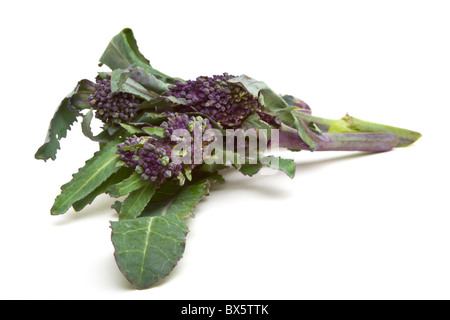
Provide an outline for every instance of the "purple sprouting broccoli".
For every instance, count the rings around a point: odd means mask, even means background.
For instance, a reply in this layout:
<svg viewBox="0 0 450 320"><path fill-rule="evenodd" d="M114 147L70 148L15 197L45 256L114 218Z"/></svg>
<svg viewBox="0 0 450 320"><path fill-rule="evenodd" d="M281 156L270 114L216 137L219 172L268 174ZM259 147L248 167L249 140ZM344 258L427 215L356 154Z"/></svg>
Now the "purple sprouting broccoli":
<svg viewBox="0 0 450 320"><path fill-rule="evenodd" d="M95 111L95 116L103 122L108 124L127 123L131 121L135 117L139 103L138 98L132 94L121 92L111 92L111 75L107 74L105 79L98 79L95 85L95 92L89 96L89 103Z"/></svg>
<svg viewBox="0 0 450 320"><path fill-rule="evenodd" d="M142 137L133 136L131 137L127 137L124 143L119 145L120 158L127 166L132 168L145 180L150 180L158 184L173 176L177 177L183 168L181 164L176 164L171 161L171 145L167 143L166 139L159 140L150 136Z"/></svg>
<svg viewBox="0 0 450 320"><path fill-rule="evenodd" d="M127 137L125 141L118 145L118 152L120 155L120 159L126 166L134 169L136 173L140 174L142 179L152 181L157 186L166 181L172 179L179 179L181 184L185 182L185 176L190 180L190 172L194 169L196 165L194 157L197 151L203 152L203 149L212 141L202 141L201 146L195 146L193 139L194 129L198 127L203 135L207 130L212 128L208 119L204 119L200 117L189 116L185 114L172 113L168 113L168 119L159 125L163 133L161 137L145 136L135 136ZM174 147L184 139L179 133L187 134L191 137L189 161L174 159L172 154ZM194 149L199 147L201 150Z"/></svg>
<svg viewBox="0 0 450 320"><path fill-rule="evenodd" d="M236 77L225 73L222 75L215 75L211 77L203 76L199 77L195 80L189 80L185 82L178 82L170 88L166 95L185 100L186 104L177 106L177 112L200 112L210 117L225 128L237 128L251 113L260 113L262 108L257 99L240 86L227 82L230 79Z"/></svg>

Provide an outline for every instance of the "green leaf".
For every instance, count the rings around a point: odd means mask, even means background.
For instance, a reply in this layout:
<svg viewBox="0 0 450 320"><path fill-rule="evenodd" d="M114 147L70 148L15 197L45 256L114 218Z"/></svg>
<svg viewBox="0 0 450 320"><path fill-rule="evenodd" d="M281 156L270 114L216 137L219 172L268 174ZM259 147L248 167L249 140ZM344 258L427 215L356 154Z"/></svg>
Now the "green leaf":
<svg viewBox="0 0 450 320"><path fill-rule="evenodd" d="M41 159L45 161L49 159L55 160L57 151L60 149L60 145L59 140L67 136L67 131L70 130L71 125L76 121L80 113L71 106L68 102L69 98L65 98L61 103L54 115L51 121L46 138L44 143L37 151L35 155L35 159Z"/></svg>
<svg viewBox="0 0 450 320"><path fill-rule="evenodd" d="M114 254L118 267L129 282L138 289L145 289L160 281L167 276L168 276L181 258L185 249L185 240L188 229L183 219L175 215L167 215L155 217L143 217L135 219L116 222L111 222L112 234L111 239L115 248Z"/></svg>
<svg viewBox="0 0 450 320"><path fill-rule="evenodd" d="M265 129L269 131L273 128L266 122L262 120L258 114L250 114L242 123L242 127L244 130L251 129Z"/></svg>
<svg viewBox="0 0 450 320"><path fill-rule="evenodd" d="M142 179L140 175L136 173L134 173L131 175L126 179L116 184L112 185L110 185L107 191L108 192L110 196L117 198L123 196L141 188L148 184L149 182Z"/></svg>
<svg viewBox="0 0 450 320"><path fill-rule="evenodd" d="M144 133L145 132L136 126L131 125L122 123L120 123L120 127L121 125L128 133L132 135L140 133Z"/></svg>
<svg viewBox="0 0 450 320"><path fill-rule="evenodd" d="M83 117L81 125L82 132L86 137L95 142L103 143L107 143L119 136L118 132L121 128L117 126L112 127L105 124L102 131L98 135L94 135L92 131L91 125L94 114L92 110L89 110Z"/></svg>
<svg viewBox="0 0 450 320"><path fill-rule="evenodd" d="M296 164L294 160L288 159L281 158L281 157L268 156L261 159L266 167L278 170L280 170L286 173L290 178L294 178L296 169Z"/></svg>
<svg viewBox="0 0 450 320"><path fill-rule="evenodd" d="M302 100L291 95L283 95L282 97L285 102L290 106L298 108L302 113L311 114L311 108Z"/></svg>
<svg viewBox="0 0 450 320"><path fill-rule="evenodd" d="M96 141L96 139L93 133L92 134L91 123L94 115L92 110L89 110L83 117L83 119L81 125L82 131L84 135L93 141Z"/></svg>
<svg viewBox="0 0 450 320"><path fill-rule="evenodd" d="M117 140L113 140L95 153L93 157L86 162L85 166L80 169L77 173L73 175L73 179L68 183L63 186L61 194L55 199L55 202L51 210L51 215L56 215L64 213L72 206L72 204L85 197L92 192L104 182L109 177L119 169L116 165L120 156L117 153L117 144L121 141Z"/></svg>
<svg viewBox="0 0 450 320"><path fill-rule="evenodd" d="M59 141L67 136L67 131L69 131L73 123L76 122L78 117L82 115L79 111L85 109L90 108L88 97L95 88L93 83L88 80L81 80L70 94L63 99L55 112L49 126L46 138L44 143L37 151L35 155L35 159L41 159L45 161L49 159L55 160L57 152L60 148L60 144Z"/></svg>
<svg viewBox="0 0 450 320"><path fill-rule="evenodd" d="M315 150L321 145L326 142L326 138L320 134L313 131L307 122L299 115L302 113L295 108L291 109L283 110L278 116L280 120L292 126L296 129L299 136L310 148L311 152Z"/></svg>
<svg viewBox="0 0 450 320"><path fill-rule="evenodd" d="M132 94L144 100L149 101L154 98L158 96L158 94L152 92L136 81L131 77L131 73L130 69L115 69L111 74L111 92L123 92Z"/></svg>
<svg viewBox="0 0 450 320"><path fill-rule="evenodd" d="M159 125L168 119L168 116L160 113L150 112L142 112L131 124L137 125L136 124L142 125L144 124ZM141 106L145 104L151 102L145 102L141 104Z"/></svg>
<svg viewBox="0 0 450 320"><path fill-rule="evenodd" d="M291 96L286 96L284 98L274 92L263 82L255 80L245 75L238 76L227 81L239 85L257 98L261 105L265 106L271 113L277 115L280 120L289 124L296 128L301 139L310 147L311 151L315 150L324 142L319 133L317 135L302 118L302 117L298 114L308 110L309 107L302 101ZM293 106L289 106L288 102L293 104ZM298 104L302 107L300 108L296 105Z"/></svg>
<svg viewBox="0 0 450 320"><path fill-rule="evenodd" d="M248 163L241 164L237 165L234 165L237 170L243 174L248 176L252 176L256 174L264 167L271 168L271 169L280 170L287 174L291 178L293 178L295 174L296 166L295 162L290 159L285 159L280 157L270 156L266 156L264 157L258 158L258 162L254 164Z"/></svg>
<svg viewBox="0 0 450 320"><path fill-rule="evenodd" d="M164 138L165 137L164 133L165 129L161 127L143 127L142 130L149 135L156 135L156 136Z"/></svg>
<svg viewBox="0 0 450 320"><path fill-rule="evenodd" d="M147 183L145 186L130 193L123 203L121 207L120 214L120 220L134 219L140 215L144 209L151 199L155 192L155 188L152 182L147 181Z"/></svg>
<svg viewBox="0 0 450 320"><path fill-rule="evenodd" d="M208 195L212 180L207 178L182 186L170 184L166 184L156 191L156 192L152 199L143 211L141 216L164 216L170 214L179 215L183 217L193 215L195 207L199 201L201 201L204 197Z"/></svg>
<svg viewBox="0 0 450 320"><path fill-rule="evenodd" d="M117 172L113 174L99 186L85 197L77 201L72 205L75 211L79 212L94 201L96 197L106 192L110 186L118 183L126 179L131 175L132 171L130 168L121 168Z"/></svg>
<svg viewBox="0 0 450 320"><path fill-rule="evenodd" d="M81 114L69 103L69 97L65 97L67 98L63 99L56 111L50 123L46 138L44 143L37 151L35 155L35 159L41 159L45 161L49 159L55 160L57 151L60 149L60 145L59 140L67 136L67 132L73 124Z"/></svg>
<svg viewBox="0 0 450 320"><path fill-rule="evenodd" d="M110 207L113 209L119 214L120 214L121 206L122 206L122 202L120 201L115 201L113 205Z"/></svg>
<svg viewBox="0 0 450 320"><path fill-rule="evenodd" d="M151 74L155 76L162 81L169 83L175 83L178 79L170 77L155 69L150 65L150 61L139 51L132 29L125 28L111 40L100 59L100 66L104 64L111 68L112 70L119 69L125 69L133 65L141 67Z"/></svg>
<svg viewBox="0 0 450 320"><path fill-rule="evenodd" d="M113 92L120 88L130 90L124 92L134 93L134 86L138 84L139 91L144 90L145 94L148 94L153 97L157 97L164 92L169 91L169 85L147 71L141 67L137 66L132 66L126 69L116 69L112 72L111 81L111 88Z"/></svg>
<svg viewBox="0 0 450 320"><path fill-rule="evenodd" d="M78 110L92 109L91 108L91 106L89 102L89 97L94 91L95 93L95 84L89 80L84 79L80 81L79 81L74 91L74 94L70 96L70 104L76 108Z"/></svg>
<svg viewBox="0 0 450 320"><path fill-rule="evenodd" d="M251 164L247 164L247 163L245 164L241 164L240 166L236 167L237 170L243 174L248 176L252 176L258 173L263 166L261 163Z"/></svg>
<svg viewBox="0 0 450 320"><path fill-rule="evenodd" d="M138 48L137 43L134 37L133 31L129 28L124 29L117 35L111 40L102 56L101 55L100 61L101 65L105 64L113 70L119 68L125 69L134 64L147 68L150 64L150 61L141 54Z"/></svg>
<svg viewBox="0 0 450 320"><path fill-rule="evenodd" d="M165 111L172 111L173 109L173 105L184 105L188 102L184 99L180 99L173 97L169 97L161 96L153 99L152 100L143 102L139 107L138 110L153 110L158 113L161 113Z"/></svg>
<svg viewBox="0 0 450 320"><path fill-rule="evenodd" d="M256 98L258 98L259 103L266 108L274 113L277 113L289 107L285 100L279 95L274 92L268 85L261 81L258 81L245 75L243 75L231 79L227 82L236 84L240 86L246 90Z"/></svg>

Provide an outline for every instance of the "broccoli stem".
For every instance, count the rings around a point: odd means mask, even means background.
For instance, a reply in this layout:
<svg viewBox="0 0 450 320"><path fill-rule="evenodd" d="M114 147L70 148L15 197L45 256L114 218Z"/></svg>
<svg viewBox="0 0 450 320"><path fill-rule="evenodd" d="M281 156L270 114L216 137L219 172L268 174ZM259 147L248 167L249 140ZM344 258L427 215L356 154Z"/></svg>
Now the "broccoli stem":
<svg viewBox="0 0 450 320"><path fill-rule="evenodd" d="M399 137L393 133L382 133L360 132L353 132L351 133L323 133L320 135L322 141L315 151L354 151L377 152L381 152L390 151L399 144ZM310 150L310 148L299 136L296 130L289 127L285 127L279 131L279 147L294 150Z"/></svg>
<svg viewBox="0 0 450 320"><path fill-rule="evenodd" d="M318 117L303 113L298 113L307 123L315 123L320 130L327 133L388 133L395 134L398 138L398 144L394 147L405 147L410 145L419 139L422 135L418 132L396 127L370 122L355 118L347 115L338 120L332 120Z"/></svg>

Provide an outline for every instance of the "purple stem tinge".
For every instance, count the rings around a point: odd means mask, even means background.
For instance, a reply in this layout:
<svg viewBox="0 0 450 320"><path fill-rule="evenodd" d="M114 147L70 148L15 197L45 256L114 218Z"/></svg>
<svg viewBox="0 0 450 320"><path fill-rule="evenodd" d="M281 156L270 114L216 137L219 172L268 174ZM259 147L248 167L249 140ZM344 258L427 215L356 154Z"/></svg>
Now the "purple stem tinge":
<svg viewBox="0 0 450 320"><path fill-rule="evenodd" d="M366 132L362 133L358 132L359 133L323 133L319 135L321 141L315 151L354 151L377 152L383 152L392 150L398 143L399 139L397 135L392 133L371 133ZM297 150L312 150L299 136L295 130L279 130L279 147Z"/></svg>

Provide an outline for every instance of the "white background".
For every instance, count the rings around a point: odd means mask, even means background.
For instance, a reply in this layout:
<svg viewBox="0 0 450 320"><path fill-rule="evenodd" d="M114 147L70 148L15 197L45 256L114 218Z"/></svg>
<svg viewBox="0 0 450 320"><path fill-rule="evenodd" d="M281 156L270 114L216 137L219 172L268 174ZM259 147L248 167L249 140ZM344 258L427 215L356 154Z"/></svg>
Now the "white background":
<svg viewBox="0 0 450 320"><path fill-rule="evenodd" d="M450 111L450 6L448 1L192 1L4 1L0 3L1 45L1 156L0 299L450 299L449 132ZM172 274L161 283L148 290L135 291L118 270L113 257L109 221L118 219L109 206L114 202L106 196L98 199L81 213L70 212L58 217L50 216L50 209L59 189L98 147L82 136L78 122L64 141L56 161L43 162L34 159L34 153L43 142L49 122L58 104L81 78L95 78L99 58L111 38L126 27L133 28L140 49L156 68L167 74L187 79L226 72L238 75L243 73L267 83L278 93L294 95L306 101L318 117L339 118L347 113L362 119L420 131L424 135L414 146L379 154L362 154L353 152L301 153L292 154L298 164L296 177L292 180L282 174L249 178L229 171L225 176L227 184L213 188L210 196L198 205L196 217L190 221L185 254Z"/></svg>

